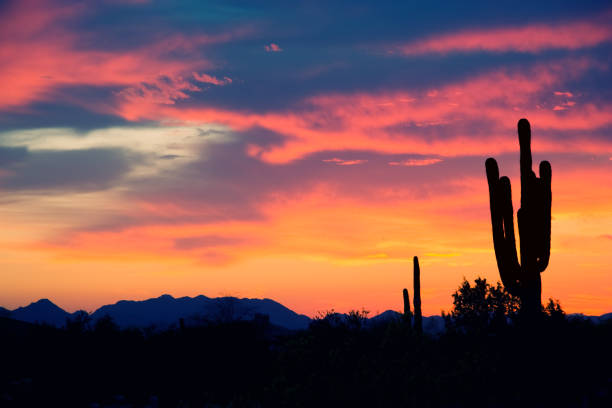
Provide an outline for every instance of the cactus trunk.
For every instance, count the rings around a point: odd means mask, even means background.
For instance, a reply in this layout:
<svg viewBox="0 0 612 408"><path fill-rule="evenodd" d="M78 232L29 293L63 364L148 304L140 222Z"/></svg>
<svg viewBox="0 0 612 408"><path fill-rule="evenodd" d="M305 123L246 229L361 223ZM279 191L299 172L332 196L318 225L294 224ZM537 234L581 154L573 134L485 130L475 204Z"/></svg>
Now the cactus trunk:
<svg viewBox="0 0 612 408"><path fill-rule="evenodd" d="M419 258L415 256L413 259L414 269L414 280L413 284L414 296L413 300L414 308L414 327L417 332L422 332L422 320L421 305L420 282L420 269L418 259Z"/></svg>
<svg viewBox="0 0 612 408"><path fill-rule="evenodd" d="M510 179L504 176L500 178L497 162L492 158L488 158L485 164L489 188L490 208L494 248L500 276L505 287L510 293L521 298L521 310L530 315L538 314L541 309L541 273L547 268L550 255L551 217L551 167L548 161L541 162L539 168L540 177L538 179L532 169L531 143L531 131L529 122L522 118L518 123L518 130L520 149L521 207L516 214L520 239L520 264L518 259L515 240L513 212Z"/></svg>

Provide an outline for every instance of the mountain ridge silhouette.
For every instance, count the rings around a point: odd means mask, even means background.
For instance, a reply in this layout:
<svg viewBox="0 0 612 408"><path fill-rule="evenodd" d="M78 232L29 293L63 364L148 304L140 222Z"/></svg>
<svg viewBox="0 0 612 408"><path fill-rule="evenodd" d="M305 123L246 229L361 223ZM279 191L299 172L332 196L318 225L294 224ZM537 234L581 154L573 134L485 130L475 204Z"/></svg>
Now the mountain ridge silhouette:
<svg viewBox="0 0 612 408"><path fill-rule="evenodd" d="M89 314L94 322L108 314L122 328L141 328L152 327L165 328L179 324L179 320L183 318L187 325L197 325L203 321L252 320L258 315L268 315L270 323L291 330L306 329L313 319L305 315L297 313L272 299L226 297L210 298L201 294L193 297L185 296L176 298L168 294L164 294L158 297L141 300L120 300L113 304L104 305ZM0 316L6 317L23 322L48 324L57 327L66 325L66 319L74 317L79 312L69 313L45 297L26 306L10 310L0 306ZM431 334L437 334L444 330L444 322L442 317L438 315L424 317L424 330ZM401 313L393 310L387 310L366 320L366 325L374 325L401 318ZM578 313L569 315L570 318L587 319L596 323L612 318L612 312L596 316L591 316Z"/></svg>
<svg viewBox="0 0 612 408"><path fill-rule="evenodd" d="M192 297L187 296L176 298L168 294L164 294L158 297L141 300L120 300L113 304L104 305L88 315L95 321L108 315L122 328L134 327L141 328L155 326L161 328L165 328L178 323L181 318L192 324L196 324L202 319L214 320L251 320L258 314L269 315L270 323L293 330L307 328L311 320L308 316L296 313L277 302L271 299L256 299L229 297L209 298L203 295ZM53 303L48 299L44 298L13 310L4 309L3 315L10 318L31 323L43 323L58 327L64 326L67 318L73 317L80 312L69 313Z"/></svg>

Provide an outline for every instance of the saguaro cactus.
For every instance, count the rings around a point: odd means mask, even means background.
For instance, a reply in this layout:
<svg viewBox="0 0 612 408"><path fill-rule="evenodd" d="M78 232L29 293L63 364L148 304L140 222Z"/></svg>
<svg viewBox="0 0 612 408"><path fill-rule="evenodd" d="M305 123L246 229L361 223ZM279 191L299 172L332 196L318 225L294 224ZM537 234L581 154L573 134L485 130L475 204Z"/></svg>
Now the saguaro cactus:
<svg viewBox="0 0 612 408"><path fill-rule="evenodd" d="M404 313L403 316L408 325L411 325L412 315L410 308L410 303L408 290L405 287L403 291Z"/></svg>
<svg viewBox="0 0 612 408"><path fill-rule="evenodd" d="M420 282L420 269L417 255L413 258L414 272L414 279L413 284L414 296L413 300L414 308L414 327L417 332L422 332L422 318L421 305Z"/></svg>
<svg viewBox="0 0 612 408"><path fill-rule="evenodd" d="M521 299L523 312L534 315L541 311L541 274L548 265L550 253L551 219L551 167L548 161L541 162L539 168L540 177L538 179L532 170L531 141L531 131L529 122L524 118L518 121L518 131L520 150L521 206L517 213L518 230L520 237L520 264L517 255L514 230L513 211L510 181L508 177L500 177L496 159L488 158L485 163L489 189L491 220L495 253L501 280L508 291Z"/></svg>

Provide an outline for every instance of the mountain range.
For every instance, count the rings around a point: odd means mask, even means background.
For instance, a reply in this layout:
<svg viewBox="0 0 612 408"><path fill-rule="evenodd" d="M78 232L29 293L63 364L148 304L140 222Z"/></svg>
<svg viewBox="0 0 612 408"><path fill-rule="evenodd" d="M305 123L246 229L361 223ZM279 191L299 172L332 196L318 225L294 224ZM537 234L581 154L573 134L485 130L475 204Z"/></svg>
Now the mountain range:
<svg viewBox="0 0 612 408"><path fill-rule="evenodd" d="M307 329L312 319L307 316L298 314L272 299L256 299L228 297L210 298L203 295L177 298L167 294L158 297L140 301L122 300L117 303L103 306L89 315L94 322L109 315L120 328L141 328L154 327L162 329L178 324L181 318L186 325L196 325L204 321L252 320L258 315L267 315L271 324L291 330ZM0 316L31 323L43 323L58 327L64 326L68 318L73 318L81 311L70 314L47 299L41 299L26 306L11 310L0 307ZM426 332L436 334L444 331L444 319L440 316L423 317L423 327ZM388 310L367 320L366 325L375 325L400 317L400 312ZM612 312L601 316L585 316L580 314L570 315L571 318L588 319L595 323L612 318Z"/></svg>
<svg viewBox="0 0 612 408"><path fill-rule="evenodd" d="M94 322L105 316L110 316L119 327L124 328L134 327L143 328L154 326L158 328L164 328L178 324L180 318L187 324L196 324L202 320L224 321L240 319L251 320L257 315L267 315L271 324L294 330L307 328L311 320L308 316L297 314L279 303L269 299L241 299L233 297L210 298L203 296L175 298L168 294L155 298L139 301L122 300L114 304L102 306L89 315ZM43 323L58 327L65 326L67 318L74 318L80 311L70 314L47 299L41 299L27 306L18 308L12 311L6 309L0 310L0 316L9 317L13 319L33 323Z"/></svg>

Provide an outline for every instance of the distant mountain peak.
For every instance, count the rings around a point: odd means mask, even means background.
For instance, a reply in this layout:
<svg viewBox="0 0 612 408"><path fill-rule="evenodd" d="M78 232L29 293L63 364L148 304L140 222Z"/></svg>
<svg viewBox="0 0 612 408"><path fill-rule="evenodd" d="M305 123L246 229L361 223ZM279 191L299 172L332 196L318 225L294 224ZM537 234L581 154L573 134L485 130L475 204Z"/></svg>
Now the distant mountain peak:
<svg viewBox="0 0 612 408"><path fill-rule="evenodd" d="M27 306L16 309L17 310L30 308L31 309L35 308L36 309L49 309L60 310L64 313L63 309L58 306L48 299L46 298L42 298L37 301L31 303Z"/></svg>
<svg viewBox="0 0 612 408"><path fill-rule="evenodd" d="M57 326L63 326L70 314L46 298L43 298L31 303L27 306L18 308L11 312L11 318L32 323L45 323Z"/></svg>

